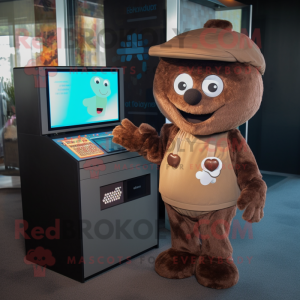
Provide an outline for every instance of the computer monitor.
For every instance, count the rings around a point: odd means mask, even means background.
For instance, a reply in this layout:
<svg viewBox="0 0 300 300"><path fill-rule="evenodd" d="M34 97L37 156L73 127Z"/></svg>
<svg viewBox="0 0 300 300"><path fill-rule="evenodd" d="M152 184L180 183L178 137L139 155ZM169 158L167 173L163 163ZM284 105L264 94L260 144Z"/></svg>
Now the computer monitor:
<svg viewBox="0 0 300 300"><path fill-rule="evenodd" d="M92 128L106 127L120 124L120 122L124 117L123 72L123 68L99 67L44 67L46 90L41 92L42 123L43 133L51 133L64 132Z"/></svg>

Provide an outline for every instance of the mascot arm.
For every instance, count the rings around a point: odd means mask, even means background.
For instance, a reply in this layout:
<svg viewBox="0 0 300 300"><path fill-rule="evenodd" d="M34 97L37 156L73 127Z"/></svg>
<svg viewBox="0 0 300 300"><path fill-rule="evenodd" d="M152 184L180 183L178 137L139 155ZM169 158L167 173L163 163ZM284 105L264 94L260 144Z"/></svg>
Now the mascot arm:
<svg viewBox="0 0 300 300"><path fill-rule="evenodd" d="M123 146L128 150L132 152L137 152L149 161L153 163L160 164L162 160L167 147L171 143L170 138L173 137L174 138L179 129L172 124L164 124L161 130L161 134L159 137L157 131L153 127L149 125L144 123L137 127L128 119L124 119L120 125L115 127L112 133L114 137L113 138L113 142Z"/></svg>
<svg viewBox="0 0 300 300"><path fill-rule="evenodd" d="M252 152L239 130L235 129L228 132L228 141L231 159L233 167L236 173L238 184L241 190L240 196L237 202L237 205L240 210L245 210L243 214L243 219L250 222L259 222L263 216L263 209L265 205L266 194L267 188L266 183L262 180L262 176L257 165L255 158Z"/></svg>

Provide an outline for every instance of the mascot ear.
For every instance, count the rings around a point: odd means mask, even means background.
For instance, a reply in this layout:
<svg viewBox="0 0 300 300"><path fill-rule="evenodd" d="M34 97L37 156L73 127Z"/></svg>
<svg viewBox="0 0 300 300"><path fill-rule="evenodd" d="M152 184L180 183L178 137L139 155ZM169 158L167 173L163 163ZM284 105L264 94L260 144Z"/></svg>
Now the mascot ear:
<svg viewBox="0 0 300 300"><path fill-rule="evenodd" d="M223 29L228 31L232 31L233 27L232 23L226 20L214 19L210 19L212 20L208 20L204 25L204 28L216 28Z"/></svg>

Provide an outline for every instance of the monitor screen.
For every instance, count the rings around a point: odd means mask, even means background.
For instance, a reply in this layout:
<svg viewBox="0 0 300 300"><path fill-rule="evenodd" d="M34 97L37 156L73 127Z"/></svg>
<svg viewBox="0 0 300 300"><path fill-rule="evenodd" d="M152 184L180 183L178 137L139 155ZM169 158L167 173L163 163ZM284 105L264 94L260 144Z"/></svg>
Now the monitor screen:
<svg viewBox="0 0 300 300"><path fill-rule="evenodd" d="M120 102L119 69L107 69L97 70L82 70L78 71L66 70L46 70L48 107L48 112L49 130L77 127L102 123L106 123L115 122L120 120Z"/></svg>

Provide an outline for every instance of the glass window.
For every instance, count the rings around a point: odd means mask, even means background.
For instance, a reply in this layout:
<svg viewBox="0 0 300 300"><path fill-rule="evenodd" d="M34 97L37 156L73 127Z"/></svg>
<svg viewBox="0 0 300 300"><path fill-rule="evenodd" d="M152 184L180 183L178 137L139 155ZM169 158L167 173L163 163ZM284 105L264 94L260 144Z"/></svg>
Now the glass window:
<svg viewBox="0 0 300 300"><path fill-rule="evenodd" d="M17 1L1 1L0 4L0 94L0 176L7 175L19 175L19 169L17 139L17 124L14 94L13 69L15 67L33 66L37 65L52 66L58 65L57 48L56 6L56 0L21 0Z"/></svg>
<svg viewBox="0 0 300 300"><path fill-rule="evenodd" d="M233 26L233 31L240 32L241 32L242 10L240 9L233 9L229 10L215 11L215 18L218 19L227 20L231 22Z"/></svg>
<svg viewBox="0 0 300 300"><path fill-rule="evenodd" d="M69 65L88 66L97 65L106 66L104 39L104 9L103 0L29 0L7 1L0 1L0 110L0 175L19 175L18 151L17 142L17 122L14 96L13 67L37 66L55 66L59 64L59 56L64 50L65 60L60 60ZM64 49L66 36L68 44L68 49ZM62 7L67 11L68 18L65 17Z"/></svg>
<svg viewBox="0 0 300 300"><path fill-rule="evenodd" d="M96 66L94 65L102 66L106 66L106 61L104 43L105 43L104 36L104 8L103 1L91 1L75 0L75 26L76 30L75 37L75 64L79 66Z"/></svg>
<svg viewBox="0 0 300 300"><path fill-rule="evenodd" d="M242 23L242 9L249 9L249 6L236 2L233 4L229 5L228 1L218 1L222 5L217 5L209 1L185 0L180 0L180 33L200 28L203 28L205 23L210 19L221 19L230 21L233 25L233 30L241 33Z"/></svg>

